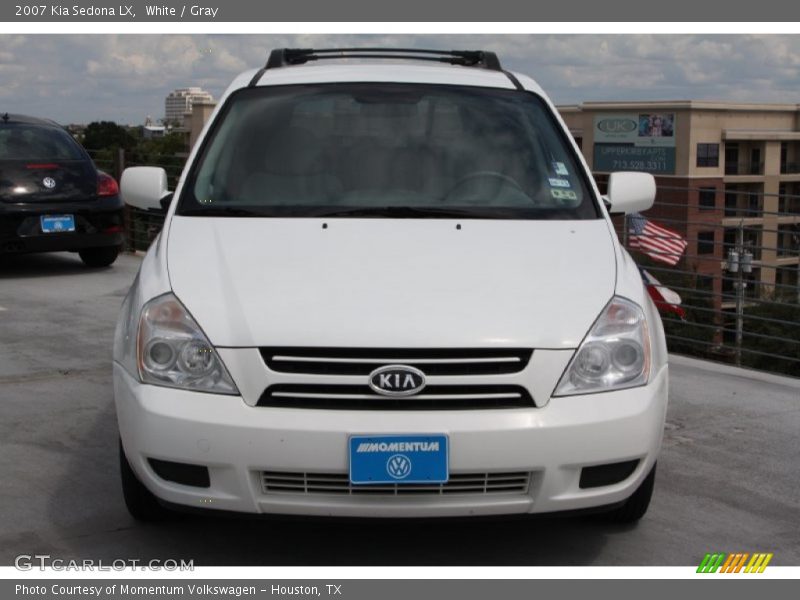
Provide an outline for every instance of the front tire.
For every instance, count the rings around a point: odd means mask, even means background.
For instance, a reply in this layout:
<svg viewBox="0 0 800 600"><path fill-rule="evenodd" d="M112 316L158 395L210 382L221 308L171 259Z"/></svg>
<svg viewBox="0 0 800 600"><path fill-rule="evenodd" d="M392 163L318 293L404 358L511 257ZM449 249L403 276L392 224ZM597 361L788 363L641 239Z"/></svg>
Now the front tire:
<svg viewBox="0 0 800 600"><path fill-rule="evenodd" d="M79 250L78 254L86 266L96 268L109 266L115 262L120 252L120 248L116 246L109 246L107 247L98 247Z"/></svg>
<svg viewBox="0 0 800 600"><path fill-rule="evenodd" d="M635 492L627 499L623 505L606 514L607 518L616 523L629 524L637 522L644 516L648 509L651 499L653 491L656 472L656 464L654 464L646 478L642 482Z"/></svg>
<svg viewBox="0 0 800 600"><path fill-rule="evenodd" d="M161 505L153 494L138 480L125 455L124 450L120 440L119 449L120 471L123 495L126 506L129 512L134 519L145 522L161 521L166 519L170 514L168 510Z"/></svg>

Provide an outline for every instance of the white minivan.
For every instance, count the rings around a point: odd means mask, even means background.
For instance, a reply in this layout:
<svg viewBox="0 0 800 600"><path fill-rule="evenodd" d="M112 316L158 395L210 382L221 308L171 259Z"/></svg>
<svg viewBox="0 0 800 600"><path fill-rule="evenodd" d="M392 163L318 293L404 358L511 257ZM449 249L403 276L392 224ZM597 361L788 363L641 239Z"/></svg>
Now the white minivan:
<svg viewBox="0 0 800 600"><path fill-rule="evenodd" d="M553 105L532 78L504 71L494 53L380 49L296 50L273 50L265 68L240 74L228 88L192 152L173 195L162 168L138 167L125 170L120 184L125 202L142 210L167 210L163 230L153 243L122 306L114 343L114 392L119 425L122 484L128 509L138 519L158 519L177 507L253 513L359 517L435 517L603 510L619 521L635 521L644 514L651 498L667 403L667 356L663 328L635 264L618 240L609 215L642 211L652 206L656 184L649 173L612 173L602 197L581 154Z"/></svg>

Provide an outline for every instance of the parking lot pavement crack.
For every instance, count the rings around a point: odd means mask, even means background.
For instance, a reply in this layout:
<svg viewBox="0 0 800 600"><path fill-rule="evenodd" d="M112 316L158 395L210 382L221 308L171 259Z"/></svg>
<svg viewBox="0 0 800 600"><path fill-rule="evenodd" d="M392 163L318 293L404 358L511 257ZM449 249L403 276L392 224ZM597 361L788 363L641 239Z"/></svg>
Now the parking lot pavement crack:
<svg viewBox="0 0 800 600"><path fill-rule="evenodd" d="M98 367L83 369L58 369L29 373L0 376L0 385L7 384L13 384L56 379L63 378L71 378L95 375L109 375L111 371L111 365L103 365L102 367Z"/></svg>

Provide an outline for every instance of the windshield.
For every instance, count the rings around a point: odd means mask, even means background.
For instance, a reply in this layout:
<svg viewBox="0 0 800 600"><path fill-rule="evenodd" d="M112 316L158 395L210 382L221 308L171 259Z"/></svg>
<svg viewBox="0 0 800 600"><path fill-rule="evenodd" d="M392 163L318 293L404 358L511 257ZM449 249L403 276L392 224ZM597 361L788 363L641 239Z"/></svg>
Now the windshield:
<svg viewBox="0 0 800 600"><path fill-rule="evenodd" d="M77 143L72 140L66 132L52 127L42 127L31 125L9 123L0 125L0 160L78 160L83 158Z"/></svg>
<svg viewBox="0 0 800 600"><path fill-rule="evenodd" d="M267 87L242 90L231 96L190 175L177 214L190 215L311 217L322 216L448 217L562 219L598 218L598 213L567 141L544 102L531 93L483 88L432 85L374 83Z"/></svg>

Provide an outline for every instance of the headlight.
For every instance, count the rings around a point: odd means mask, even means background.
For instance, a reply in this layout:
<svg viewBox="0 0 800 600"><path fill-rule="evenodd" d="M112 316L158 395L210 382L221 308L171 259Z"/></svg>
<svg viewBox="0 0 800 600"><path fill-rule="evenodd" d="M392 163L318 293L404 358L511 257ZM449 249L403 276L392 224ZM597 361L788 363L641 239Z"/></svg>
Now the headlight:
<svg viewBox="0 0 800 600"><path fill-rule="evenodd" d="M137 341L137 360L139 375L142 382L157 385L224 394L239 394L237 389L219 357L198 325L174 295L167 293L144 304L139 322Z"/></svg>
<svg viewBox="0 0 800 600"><path fill-rule="evenodd" d="M650 369L650 340L644 313L638 305L622 297L614 297L604 309L575 354L555 390L554 396L564 396L612 390L639 386L647 383Z"/></svg>

